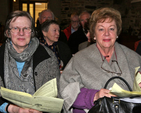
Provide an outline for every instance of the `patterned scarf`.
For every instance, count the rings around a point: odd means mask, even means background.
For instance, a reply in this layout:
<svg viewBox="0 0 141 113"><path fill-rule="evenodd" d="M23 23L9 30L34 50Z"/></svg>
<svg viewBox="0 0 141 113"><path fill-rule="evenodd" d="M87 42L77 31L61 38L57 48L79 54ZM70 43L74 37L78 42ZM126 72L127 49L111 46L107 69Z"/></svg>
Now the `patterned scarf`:
<svg viewBox="0 0 141 113"><path fill-rule="evenodd" d="M58 44L59 43L55 42L50 46L48 45L45 39L43 39L42 42L43 44L52 50L55 54L58 60L58 62L60 70L63 68L63 63L61 59L60 60L59 51Z"/></svg>
<svg viewBox="0 0 141 113"><path fill-rule="evenodd" d="M18 91L26 92L30 94L34 94L35 90L34 86L33 71L33 57L32 57L37 48L39 44L39 42L37 38L31 38L30 44L28 46L22 53L17 53L16 51L13 47L10 41L10 39L7 39L5 46L4 61L5 62L4 67L4 79L6 86L6 88ZM17 67L16 61L21 62L25 62L25 64L21 72L21 76L19 76L19 73Z"/></svg>

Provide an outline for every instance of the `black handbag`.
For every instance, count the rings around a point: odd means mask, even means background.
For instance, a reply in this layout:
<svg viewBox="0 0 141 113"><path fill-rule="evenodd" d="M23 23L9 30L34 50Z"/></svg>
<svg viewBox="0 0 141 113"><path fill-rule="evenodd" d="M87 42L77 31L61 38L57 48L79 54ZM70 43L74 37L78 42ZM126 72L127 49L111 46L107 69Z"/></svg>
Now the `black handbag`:
<svg viewBox="0 0 141 113"><path fill-rule="evenodd" d="M129 98L131 100L136 98L139 99L137 98L141 99L141 97L137 96L135 97L110 97L112 98L105 97L101 98L94 102L95 105L90 109L88 113L141 113L141 102L136 103L129 101L131 102L124 101L120 99ZM106 89L109 82L114 79L119 79L121 80L126 84L130 91L132 91L132 90L128 83L122 78L118 76L114 77L113 77L109 79L106 83L104 87Z"/></svg>

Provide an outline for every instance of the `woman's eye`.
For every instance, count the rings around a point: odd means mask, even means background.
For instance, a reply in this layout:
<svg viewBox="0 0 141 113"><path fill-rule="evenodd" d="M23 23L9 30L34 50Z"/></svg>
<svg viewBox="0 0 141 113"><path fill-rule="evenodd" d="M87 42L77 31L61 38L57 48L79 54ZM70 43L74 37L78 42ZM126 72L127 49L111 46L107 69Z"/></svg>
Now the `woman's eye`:
<svg viewBox="0 0 141 113"><path fill-rule="evenodd" d="M110 28L110 30L114 31L114 28Z"/></svg>
<svg viewBox="0 0 141 113"><path fill-rule="evenodd" d="M15 27L12 29L16 30L19 28Z"/></svg>
<svg viewBox="0 0 141 113"><path fill-rule="evenodd" d="M103 29L99 29L99 31L103 31Z"/></svg>
<svg viewBox="0 0 141 113"><path fill-rule="evenodd" d="M29 29L25 27L24 29L26 30Z"/></svg>

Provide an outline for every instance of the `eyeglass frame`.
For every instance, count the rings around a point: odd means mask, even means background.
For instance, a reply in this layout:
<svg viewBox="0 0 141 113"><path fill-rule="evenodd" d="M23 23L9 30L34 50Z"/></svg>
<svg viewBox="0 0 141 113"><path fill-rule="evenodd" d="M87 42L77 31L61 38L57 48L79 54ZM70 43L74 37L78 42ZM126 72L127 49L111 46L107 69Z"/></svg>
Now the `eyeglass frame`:
<svg viewBox="0 0 141 113"><path fill-rule="evenodd" d="M121 76L122 72L120 67L117 61L116 60L112 60L112 62L116 62L119 69L121 73L112 72L103 68L101 64L101 69L102 69L107 72L109 73L116 74L120 76ZM104 60L103 61L104 63ZM103 64L103 63L102 62L102 64Z"/></svg>
<svg viewBox="0 0 141 113"><path fill-rule="evenodd" d="M79 23L79 21L75 21L71 20L72 23Z"/></svg>
<svg viewBox="0 0 141 113"><path fill-rule="evenodd" d="M20 27L13 27L8 29L12 32L12 33L16 33L16 34L20 32L21 30L25 33L31 33L32 31L33 30L29 27L19 28ZM13 28L15 29L16 30L15 28L18 28L18 31L16 32L11 31ZM25 29L29 29L30 31L29 32L25 32Z"/></svg>

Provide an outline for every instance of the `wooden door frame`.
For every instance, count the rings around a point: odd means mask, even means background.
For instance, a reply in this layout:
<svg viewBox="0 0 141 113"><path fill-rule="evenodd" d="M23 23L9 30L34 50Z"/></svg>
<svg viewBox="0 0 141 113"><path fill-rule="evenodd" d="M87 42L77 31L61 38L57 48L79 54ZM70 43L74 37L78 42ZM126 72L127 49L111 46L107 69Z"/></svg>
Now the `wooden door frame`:
<svg viewBox="0 0 141 113"><path fill-rule="evenodd" d="M27 12L29 12L29 4L32 3L33 3L33 18L35 22L35 2L46 3L48 3L49 0L40 0L42 1L38 0L19 0L19 10L22 10L22 3L27 3Z"/></svg>

